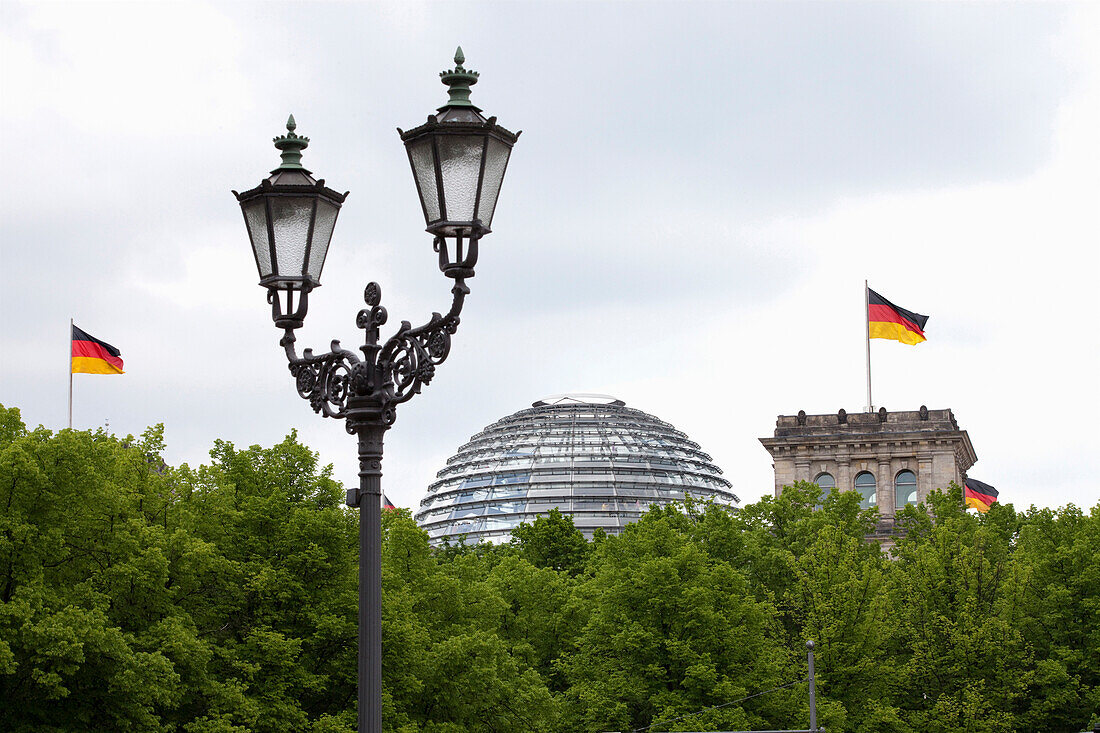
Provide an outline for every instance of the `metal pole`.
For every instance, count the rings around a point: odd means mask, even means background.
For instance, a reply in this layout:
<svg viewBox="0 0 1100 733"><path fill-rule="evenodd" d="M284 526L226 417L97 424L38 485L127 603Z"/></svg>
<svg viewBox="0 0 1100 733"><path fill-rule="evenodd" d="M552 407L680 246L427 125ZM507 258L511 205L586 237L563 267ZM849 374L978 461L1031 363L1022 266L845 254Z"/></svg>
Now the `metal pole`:
<svg viewBox="0 0 1100 733"><path fill-rule="evenodd" d="M867 280L865 280L865 302L864 307L866 327L865 326L866 348L867 386L867 403L866 412L870 413L874 411L871 387L871 362L870 353L869 314L869 288Z"/></svg>
<svg viewBox="0 0 1100 733"><path fill-rule="evenodd" d="M818 731L817 722L816 699L814 657L814 642L810 640L805 643L808 651L808 679L809 699L810 731Z"/></svg>
<svg viewBox="0 0 1100 733"><path fill-rule="evenodd" d="M73 319L70 319L69 340L70 362L69 378L68 421L68 426L71 431L72 428L72 408L73 386L72 357L72 353Z"/></svg>
<svg viewBox="0 0 1100 733"><path fill-rule="evenodd" d="M359 517L359 602L358 637L358 733L381 733L381 698L382 692L381 659L381 465L383 450L383 438L386 427L380 424L366 424L358 428L360 470Z"/></svg>

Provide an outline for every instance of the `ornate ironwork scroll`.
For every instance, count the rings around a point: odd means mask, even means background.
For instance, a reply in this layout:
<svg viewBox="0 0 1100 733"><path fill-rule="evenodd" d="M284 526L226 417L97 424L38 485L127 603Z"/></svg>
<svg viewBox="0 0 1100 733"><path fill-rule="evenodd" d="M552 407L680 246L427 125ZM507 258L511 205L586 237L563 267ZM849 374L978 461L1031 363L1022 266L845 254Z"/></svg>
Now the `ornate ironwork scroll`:
<svg viewBox="0 0 1100 733"><path fill-rule="evenodd" d="M338 340L332 340L329 352L317 356L308 348L299 357L295 348L294 328L287 328L279 344L284 347L299 395L309 402L314 411L326 417L342 419L353 417L356 411L376 415L386 428L395 421L395 406L408 401L433 379L436 367L450 354L451 338L458 328L465 297L470 291L462 277L457 277L452 288L452 305L446 316L434 312L427 323L414 328L405 320L394 335L379 346L379 330L388 321L388 313L381 304L381 287L372 281L365 287L364 300L367 306L358 313L355 325L366 332L361 357L341 346ZM348 432L354 432L356 425L349 419Z"/></svg>

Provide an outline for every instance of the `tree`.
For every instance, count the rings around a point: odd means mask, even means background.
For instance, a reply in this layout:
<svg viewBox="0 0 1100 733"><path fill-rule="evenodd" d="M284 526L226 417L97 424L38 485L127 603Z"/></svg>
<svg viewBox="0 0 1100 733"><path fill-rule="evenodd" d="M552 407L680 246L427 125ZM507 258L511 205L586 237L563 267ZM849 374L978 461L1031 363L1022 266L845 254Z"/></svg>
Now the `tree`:
<svg viewBox="0 0 1100 733"><path fill-rule="evenodd" d="M571 516L563 515L556 506L547 515L538 517L532 524L522 523L512 531L512 542L519 550L521 556L536 567L564 571L574 575L582 572L589 552L589 546L582 533L576 529Z"/></svg>
<svg viewBox="0 0 1100 733"><path fill-rule="evenodd" d="M384 683L391 707L384 724L394 730L420 730L433 733L555 730L560 708L534 666L534 654L516 654L504 637L519 633L514 613L487 576L499 557L494 553L472 552L447 552L441 560L430 551L426 534L415 525L407 511L388 512L383 525L383 658Z"/></svg>
<svg viewBox="0 0 1100 733"><path fill-rule="evenodd" d="M579 630L577 608L573 601L578 582L568 572L536 567L525 559L512 555L504 558L490 570L487 580L506 605L499 632L502 639L508 644L510 653L538 672L551 690L561 693L568 685L555 663L564 652L572 647Z"/></svg>
<svg viewBox="0 0 1100 733"><path fill-rule="evenodd" d="M113 439L102 432L62 431L56 435L42 428L27 432L17 410L0 407L0 617L0 699L4 700L5 728L15 731L120 730L159 730L159 719L180 703L182 678L172 659L187 657L195 639L192 628L170 622L174 615L168 583L171 532L162 525L170 499L167 478L154 469L160 461L154 452L160 443L160 428L150 429L142 441Z"/></svg>
<svg viewBox="0 0 1100 733"><path fill-rule="evenodd" d="M248 703L240 720L253 730L303 730L323 716L343 716L356 690L357 526L355 514L342 506L343 488L331 478L331 467L319 467L316 454L299 444L294 433L269 450L255 446L243 451L224 441L215 441L211 465L192 470L184 466L177 475L181 528L191 536L210 544L218 558L217 572L179 598L179 605L214 644L211 671L241 689Z"/></svg>
<svg viewBox="0 0 1100 733"><path fill-rule="evenodd" d="M0 693L5 701L6 730L307 730L324 719L329 730L354 697L355 527L351 514L339 506L339 487L292 436L272 449L237 450L227 443L217 443L210 468L170 470L161 459L163 432L159 425L138 438L115 439L104 432L25 430L15 410L0 410L0 503Z"/></svg>
<svg viewBox="0 0 1100 733"><path fill-rule="evenodd" d="M1021 579L1011 560L1011 541L1016 528L1016 516L1010 507L996 506L981 519L964 512L960 487L952 486L949 492L931 494L928 507L906 507L902 519L910 530L896 545L887 591L890 597L890 650L895 666L892 695L906 722L917 731L1009 731L1018 728L1013 712L1025 698L1034 676L1034 660L1018 626L1018 615L1012 607Z"/></svg>
<svg viewBox="0 0 1100 733"><path fill-rule="evenodd" d="M1020 728L1032 730L1085 730L1100 721L1100 505L1087 514L1071 505L1059 510L1032 508L1022 519L1016 545L1015 558L1022 581L1012 603L1026 641L1033 650L1037 661L1032 691L1019 709Z"/></svg>
<svg viewBox="0 0 1100 733"><path fill-rule="evenodd" d="M882 589L887 565L876 543L865 540L876 518L876 511L859 509L859 497L853 492L832 492L822 501L817 485L799 482L785 488L779 497L767 497L736 512L710 506L700 517L692 533L711 556L723 559L743 574L754 597L776 609L775 636L785 656L789 676L805 662L802 653L806 640L815 641L818 675L819 721L831 730L855 730L873 718L876 730L891 730L892 709L883 697L889 672L884 650L887 609ZM805 710L804 692L801 700L792 703ZM791 725L806 725L804 717Z"/></svg>
<svg viewBox="0 0 1100 733"><path fill-rule="evenodd" d="M560 663L570 685L566 695L571 705L569 727L574 730L626 730L672 719L767 688L780 682L785 654L774 644L773 608L754 599L745 579L727 563L707 556L691 539L688 526L692 520L675 509L653 509L619 536L604 539L594 557L591 572L578 589L581 602L587 606L587 618L572 651ZM675 723L679 730L697 730L699 726L724 726L739 730L763 722L750 706L735 705Z"/></svg>

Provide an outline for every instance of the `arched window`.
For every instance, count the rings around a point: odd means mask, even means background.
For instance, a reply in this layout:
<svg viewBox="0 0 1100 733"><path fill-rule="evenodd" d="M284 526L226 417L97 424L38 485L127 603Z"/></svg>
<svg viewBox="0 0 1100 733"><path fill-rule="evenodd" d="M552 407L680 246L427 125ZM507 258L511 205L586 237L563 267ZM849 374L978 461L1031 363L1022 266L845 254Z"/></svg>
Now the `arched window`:
<svg viewBox="0 0 1100 733"><path fill-rule="evenodd" d="M876 483L874 475L869 472L861 472L855 478L855 490L860 494L861 498L860 506L864 509L869 508L876 505Z"/></svg>
<svg viewBox="0 0 1100 733"><path fill-rule="evenodd" d="M836 487L836 483L834 478L829 472L823 472L814 479L814 483L817 484L821 491L818 504L823 503L825 498L827 497L832 489Z"/></svg>
<svg viewBox="0 0 1100 733"><path fill-rule="evenodd" d="M895 481L895 487L896 507L900 509L908 504L917 504L917 481L916 476L912 471L904 470L897 474Z"/></svg>

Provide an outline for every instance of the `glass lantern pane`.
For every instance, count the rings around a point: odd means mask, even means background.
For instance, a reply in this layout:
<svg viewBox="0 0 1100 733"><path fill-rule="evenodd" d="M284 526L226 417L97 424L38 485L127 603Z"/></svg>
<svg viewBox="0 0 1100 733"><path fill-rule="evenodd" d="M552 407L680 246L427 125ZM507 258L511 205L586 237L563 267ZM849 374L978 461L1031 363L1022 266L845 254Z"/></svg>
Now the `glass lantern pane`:
<svg viewBox="0 0 1100 733"><path fill-rule="evenodd" d="M425 215L426 223L430 223L440 220L440 210L434 158L431 139L428 138L417 142L408 148L410 159L414 170Z"/></svg>
<svg viewBox="0 0 1100 733"><path fill-rule="evenodd" d="M481 200L477 215L482 221L485 226L490 227L505 171L511 150L508 146L493 138L489 138L488 149L481 195Z"/></svg>
<svg viewBox="0 0 1100 733"><path fill-rule="evenodd" d="M313 199L308 197L273 197L271 201L273 229L275 238L275 245L277 274L286 277L300 277L303 271L305 252L309 230L309 223L312 215Z"/></svg>
<svg viewBox="0 0 1100 733"><path fill-rule="evenodd" d="M270 254L270 245L268 235L265 199L257 198L243 207L244 214L257 265L261 278L268 276L272 273L272 266Z"/></svg>
<svg viewBox="0 0 1100 733"><path fill-rule="evenodd" d="M479 175L485 137L462 135L441 135L438 139L440 161L443 181L445 213L447 221L464 222L473 221Z"/></svg>
<svg viewBox="0 0 1100 733"><path fill-rule="evenodd" d="M320 277L333 231L339 208L323 200L318 200L316 217L308 267L308 273L315 282L320 282Z"/></svg>

